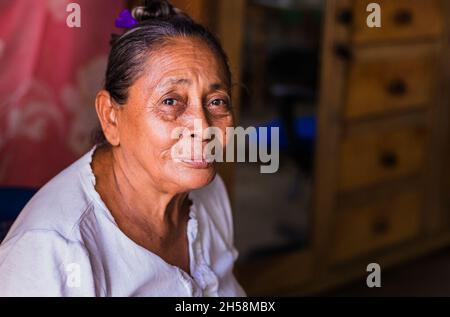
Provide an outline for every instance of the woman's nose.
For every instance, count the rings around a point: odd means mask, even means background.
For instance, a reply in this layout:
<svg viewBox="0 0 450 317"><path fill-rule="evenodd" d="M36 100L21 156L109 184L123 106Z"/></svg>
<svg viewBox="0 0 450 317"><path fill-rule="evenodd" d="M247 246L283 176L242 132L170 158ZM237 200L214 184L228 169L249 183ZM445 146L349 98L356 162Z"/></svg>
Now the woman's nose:
<svg viewBox="0 0 450 317"><path fill-rule="evenodd" d="M190 116L189 128L191 133L190 134L191 138L198 138L204 141L205 135L207 135L206 130L207 129L211 127L211 125L204 108L202 107L196 107L196 108L193 112L191 118Z"/></svg>

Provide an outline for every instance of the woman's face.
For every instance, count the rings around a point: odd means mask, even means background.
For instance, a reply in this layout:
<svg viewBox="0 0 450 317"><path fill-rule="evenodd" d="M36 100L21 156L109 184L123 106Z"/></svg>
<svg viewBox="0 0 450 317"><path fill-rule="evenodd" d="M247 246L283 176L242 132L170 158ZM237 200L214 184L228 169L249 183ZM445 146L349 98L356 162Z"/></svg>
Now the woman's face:
<svg viewBox="0 0 450 317"><path fill-rule="evenodd" d="M202 128L217 127L225 136L225 128L233 125L233 116L230 107L230 87L226 86L227 80L223 64L208 46L200 40L189 38L169 39L167 44L151 53L147 60L143 75L130 87L128 102L118 111L118 122L120 141L120 148L125 158L132 158L139 170L147 174L141 177L149 177L162 191L181 192L202 187L208 184L215 175L214 164L205 164L204 148L210 140L194 129L194 123L201 124ZM184 133L174 133L184 128ZM221 147L226 146L222 140ZM197 147L194 152L194 143ZM188 128L191 133L186 133Z"/></svg>

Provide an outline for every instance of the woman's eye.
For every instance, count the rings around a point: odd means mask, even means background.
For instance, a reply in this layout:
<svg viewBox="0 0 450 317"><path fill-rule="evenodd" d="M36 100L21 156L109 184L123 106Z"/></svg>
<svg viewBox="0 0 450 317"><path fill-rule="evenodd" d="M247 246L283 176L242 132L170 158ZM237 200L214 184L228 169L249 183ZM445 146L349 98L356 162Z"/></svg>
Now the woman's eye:
<svg viewBox="0 0 450 317"><path fill-rule="evenodd" d="M222 99L216 99L211 102L211 105L216 106L227 106L228 104L228 102L226 100Z"/></svg>
<svg viewBox="0 0 450 317"><path fill-rule="evenodd" d="M175 106L179 103L178 102L176 99L172 98L168 98L164 100L163 103L164 105L171 106Z"/></svg>

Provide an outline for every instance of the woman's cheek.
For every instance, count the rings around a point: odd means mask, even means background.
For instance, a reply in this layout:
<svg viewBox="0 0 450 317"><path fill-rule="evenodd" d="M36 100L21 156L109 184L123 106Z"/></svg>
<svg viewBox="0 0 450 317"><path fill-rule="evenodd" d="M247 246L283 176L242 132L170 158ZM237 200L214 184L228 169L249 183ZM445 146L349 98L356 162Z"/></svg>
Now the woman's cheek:
<svg viewBox="0 0 450 317"><path fill-rule="evenodd" d="M188 141L186 138L182 138L179 140L171 146L170 157L170 159L176 162L182 158L188 158L192 156L190 154Z"/></svg>
<svg viewBox="0 0 450 317"><path fill-rule="evenodd" d="M147 132L146 142L152 149L152 151L156 152L159 158L166 160L171 158L171 152L175 150L173 148L177 146L178 138L176 133L177 129L176 125L172 123L168 123L160 120L153 120L148 123Z"/></svg>

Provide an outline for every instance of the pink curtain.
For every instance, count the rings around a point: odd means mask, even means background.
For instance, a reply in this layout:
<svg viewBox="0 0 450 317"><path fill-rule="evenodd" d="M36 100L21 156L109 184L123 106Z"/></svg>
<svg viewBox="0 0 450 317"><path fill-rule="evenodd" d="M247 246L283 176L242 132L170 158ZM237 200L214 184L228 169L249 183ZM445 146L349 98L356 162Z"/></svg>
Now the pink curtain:
<svg viewBox="0 0 450 317"><path fill-rule="evenodd" d="M24 186L39 187L88 150L90 134L97 124L94 105L94 98L97 91L102 86L109 46L110 34L121 32L114 27L114 22L124 4L124 0L0 0L0 186ZM81 28L69 28L66 22L69 13L65 11L69 3L78 3L81 9Z"/></svg>

